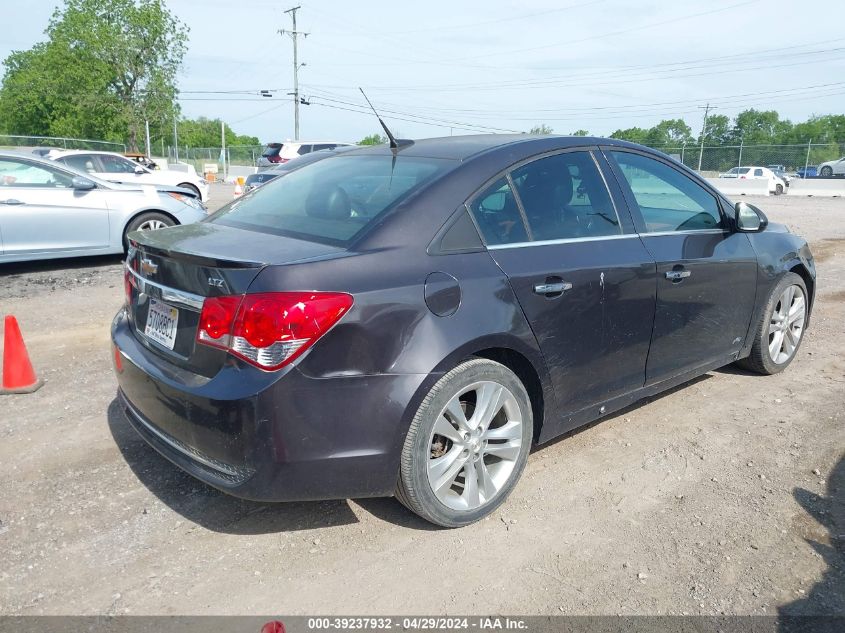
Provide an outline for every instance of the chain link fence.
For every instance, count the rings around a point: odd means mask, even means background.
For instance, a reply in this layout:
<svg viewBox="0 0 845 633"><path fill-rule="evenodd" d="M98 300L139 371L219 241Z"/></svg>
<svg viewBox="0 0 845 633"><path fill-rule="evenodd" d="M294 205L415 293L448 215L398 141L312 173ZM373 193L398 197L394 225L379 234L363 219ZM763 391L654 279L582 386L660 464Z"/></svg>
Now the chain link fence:
<svg viewBox="0 0 845 633"><path fill-rule="evenodd" d="M691 144L679 146L654 146L653 148L668 154L692 169L699 171L705 176L715 176L734 167L751 166L783 165L788 172L794 172L807 166L815 166L820 163L845 156L845 143L833 143L820 144L810 143L799 145L747 145L703 146Z"/></svg>
<svg viewBox="0 0 845 633"><path fill-rule="evenodd" d="M224 171L222 149L218 147L195 148L189 147L169 147L167 149L167 158L170 163L180 162L192 165L199 174L204 173L204 165L217 163L220 174ZM256 167L263 150L265 146L259 145L245 145L243 146L231 146L226 148L226 166L233 166Z"/></svg>
<svg viewBox="0 0 845 633"><path fill-rule="evenodd" d="M126 144L98 140L73 138L69 137L33 136L12 135L0 134L0 149L32 150L39 147L63 149L98 150L119 152L124 153L126 149Z"/></svg>

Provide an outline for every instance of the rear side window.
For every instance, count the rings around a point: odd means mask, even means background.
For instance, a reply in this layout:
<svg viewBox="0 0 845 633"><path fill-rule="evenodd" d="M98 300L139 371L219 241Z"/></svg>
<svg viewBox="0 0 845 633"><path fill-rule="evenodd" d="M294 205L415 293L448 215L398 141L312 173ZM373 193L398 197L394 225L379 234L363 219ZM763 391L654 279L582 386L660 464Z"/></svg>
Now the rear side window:
<svg viewBox="0 0 845 633"><path fill-rule="evenodd" d="M399 203L411 193L452 166L451 160L383 155L330 157L301 167L258 188L209 217L208 221L246 229L345 246L362 233L369 224Z"/></svg>
<svg viewBox="0 0 845 633"><path fill-rule="evenodd" d="M621 226L607 189L591 154L585 150L554 155L536 160L514 170L511 175L516 190L524 209L533 239L539 241L617 235L621 233Z"/></svg>
<svg viewBox="0 0 845 633"><path fill-rule="evenodd" d="M297 150L297 154L302 155L304 155L311 152L312 150L312 145L301 145Z"/></svg>
<svg viewBox="0 0 845 633"><path fill-rule="evenodd" d="M660 161L638 154L614 151L610 153L618 164L632 192L644 221L648 232L657 232L714 229L721 227L722 221L717 200L712 194L684 174Z"/></svg>
<svg viewBox="0 0 845 633"><path fill-rule="evenodd" d="M524 223L519 208L512 190L507 180L503 177L476 196L469 208L488 246L525 242L528 238Z"/></svg>
<svg viewBox="0 0 845 633"><path fill-rule="evenodd" d="M82 155L69 155L58 160L70 167L86 173L93 173L97 171L97 169L92 158L93 157Z"/></svg>
<svg viewBox="0 0 845 633"><path fill-rule="evenodd" d="M281 144L271 144L266 147L262 153L262 157L268 158L269 157L278 156L281 150L282 146Z"/></svg>
<svg viewBox="0 0 845 633"><path fill-rule="evenodd" d="M755 169L754 174L755 177L759 177L763 176L763 170L758 168L759 169Z"/></svg>

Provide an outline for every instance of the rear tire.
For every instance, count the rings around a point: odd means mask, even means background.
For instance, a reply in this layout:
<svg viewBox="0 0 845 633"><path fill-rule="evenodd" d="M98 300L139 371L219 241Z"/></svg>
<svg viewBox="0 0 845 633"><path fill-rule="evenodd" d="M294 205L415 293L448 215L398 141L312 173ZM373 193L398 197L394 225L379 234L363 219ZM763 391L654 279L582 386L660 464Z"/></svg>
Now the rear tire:
<svg viewBox="0 0 845 633"><path fill-rule="evenodd" d="M805 283L799 275L790 272L785 274L772 291L754 331L754 339L750 355L736 362L738 366L765 375L772 375L782 371L794 360L803 337L808 311L808 296Z"/></svg>
<svg viewBox="0 0 845 633"><path fill-rule="evenodd" d="M156 230L167 227L174 226L176 223L172 218L162 213L156 212L147 212L139 214L128 223L124 232L123 239L124 251L128 250L128 242L127 235L132 232L138 230Z"/></svg>
<svg viewBox="0 0 845 633"><path fill-rule="evenodd" d="M784 187L780 184L777 184L775 190L775 195L782 195L784 191Z"/></svg>
<svg viewBox="0 0 845 633"><path fill-rule="evenodd" d="M443 376L434 386L422 402L412 422L403 447L396 496L401 503L424 519L441 526L453 528L470 524L488 515L501 505L515 486L526 464L533 435L533 421L530 400L524 386L515 374L503 365L486 359L473 359L463 363Z"/></svg>

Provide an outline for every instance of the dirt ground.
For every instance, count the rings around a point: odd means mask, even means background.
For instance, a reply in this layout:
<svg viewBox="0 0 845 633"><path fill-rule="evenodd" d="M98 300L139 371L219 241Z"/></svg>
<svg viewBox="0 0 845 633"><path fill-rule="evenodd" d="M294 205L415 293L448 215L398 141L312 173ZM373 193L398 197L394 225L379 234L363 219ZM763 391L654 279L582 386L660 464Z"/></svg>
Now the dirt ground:
<svg viewBox="0 0 845 633"><path fill-rule="evenodd" d="M797 358L785 373L771 377L754 376L728 367L535 450L515 492L494 517L460 530L435 530L391 499L267 505L236 500L191 479L155 453L129 427L116 405L108 336L109 322L123 301L120 261L117 257L0 267L0 312L18 316L31 356L46 385L32 395L0 396L0 614L447 614L704 614L845 613L845 199L783 198L756 199L774 221L784 222L809 239L818 262L819 290L813 321ZM217 186L216 202L230 198L229 188Z"/></svg>

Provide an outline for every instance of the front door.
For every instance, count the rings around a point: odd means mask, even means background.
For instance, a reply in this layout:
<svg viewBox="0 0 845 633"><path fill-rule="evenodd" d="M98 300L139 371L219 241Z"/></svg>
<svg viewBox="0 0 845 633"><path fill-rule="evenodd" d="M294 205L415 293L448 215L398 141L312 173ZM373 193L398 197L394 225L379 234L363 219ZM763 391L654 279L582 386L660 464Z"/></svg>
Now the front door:
<svg viewBox="0 0 845 633"><path fill-rule="evenodd" d="M557 406L548 408L551 423L546 430L552 435L562 431L567 415L643 386L653 319L655 297L654 262L635 233L629 217L620 218L592 152L584 150L564 152L540 158L519 166L476 197L469 205L494 260L507 275L544 356L555 389Z"/></svg>
<svg viewBox="0 0 845 633"><path fill-rule="evenodd" d="M669 162L637 152L615 150L607 152L616 165L636 224L645 245L657 263L657 302L652 340L646 372L647 384L652 384L690 370L721 361L728 363L744 343L755 302L757 271L756 257L747 235L733 231L717 197Z"/></svg>

